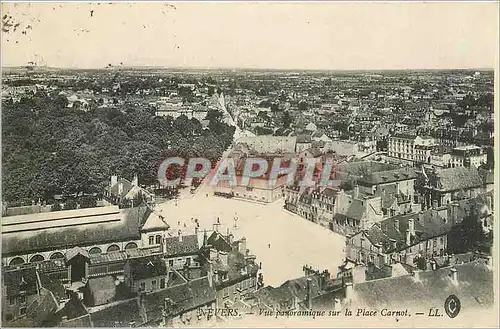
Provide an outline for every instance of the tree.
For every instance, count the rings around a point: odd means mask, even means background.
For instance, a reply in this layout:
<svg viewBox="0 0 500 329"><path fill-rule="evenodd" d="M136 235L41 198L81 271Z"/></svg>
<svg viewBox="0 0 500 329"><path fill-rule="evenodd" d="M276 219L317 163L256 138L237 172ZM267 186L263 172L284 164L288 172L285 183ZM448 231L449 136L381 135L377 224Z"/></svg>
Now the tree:
<svg viewBox="0 0 500 329"><path fill-rule="evenodd" d="M51 211L61 211L62 209L61 205L60 203L56 201L51 207Z"/></svg>
<svg viewBox="0 0 500 329"><path fill-rule="evenodd" d="M289 111L285 111L283 114L283 128L287 129L290 128L291 122L292 124L292 119L290 115Z"/></svg>
<svg viewBox="0 0 500 329"><path fill-rule="evenodd" d="M81 209L82 208L90 208L97 207L97 199L93 196L90 195L88 196L81 197L79 201Z"/></svg>
<svg viewBox="0 0 500 329"><path fill-rule="evenodd" d="M64 205L64 210L72 210L77 209L77 203L74 199L70 199L66 201Z"/></svg>

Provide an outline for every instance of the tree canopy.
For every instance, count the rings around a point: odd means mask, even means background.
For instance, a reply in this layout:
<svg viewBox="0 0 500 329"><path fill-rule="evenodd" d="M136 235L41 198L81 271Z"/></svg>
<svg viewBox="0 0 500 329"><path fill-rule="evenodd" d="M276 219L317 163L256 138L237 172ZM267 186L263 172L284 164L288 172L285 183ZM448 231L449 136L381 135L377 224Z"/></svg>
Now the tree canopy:
<svg viewBox="0 0 500 329"><path fill-rule="evenodd" d="M116 107L108 108L91 107L88 112L67 107L67 100L63 97L38 93L30 97L22 98L18 103L4 102L2 111L3 183L4 200L11 201L51 200L55 194L78 195L100 193L112 174L131 179L136 173L141 184L152 185L157 183L157 171L161 162L168 156L193 157L205 157L212 160L217 159L232 141L234 128L222 122L222 116L215 113L210 113L208 129L202 129L201 123L196 118L190 119L183 115L174 120L170 117L156 117L149 109L131 108L125 110Z"/></svg>

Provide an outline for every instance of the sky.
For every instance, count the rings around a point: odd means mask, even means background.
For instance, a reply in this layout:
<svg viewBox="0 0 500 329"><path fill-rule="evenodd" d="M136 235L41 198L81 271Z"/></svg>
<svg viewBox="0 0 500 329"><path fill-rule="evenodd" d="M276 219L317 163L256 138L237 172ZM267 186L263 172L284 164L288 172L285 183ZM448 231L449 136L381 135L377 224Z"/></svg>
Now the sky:
<svg viewBox="0 0 500 329"><path fill-rule="evenodd" d="M107 65L222 68L322 69L331 70L384 69L494 68L498 60L498 3L457 3L356 3L334 2L298 3L246 3L224 2L194 3L184 2L158 3L2 3L2 66L20 66L32 61L40 65L77 68L102 68Z"/></svg>

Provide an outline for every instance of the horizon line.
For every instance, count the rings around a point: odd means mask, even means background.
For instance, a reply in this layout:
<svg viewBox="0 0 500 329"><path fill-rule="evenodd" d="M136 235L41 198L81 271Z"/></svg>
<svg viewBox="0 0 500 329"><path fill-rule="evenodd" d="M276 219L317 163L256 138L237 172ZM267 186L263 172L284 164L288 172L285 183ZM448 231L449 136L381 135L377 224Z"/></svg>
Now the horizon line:
<svg viewBox="0 0 500 329"><path fill-rule="evenodd" d="M38 66L22 65L2 65L1 69L24 69L31 68L36 69L73 70L106 70L129 69L155 69L178 70L238 70L242 71L246 70L267 71L313 71L336 72L363 71L458 71L462 70L471 71L495 71L495 67L471 67L439 68L362 68L358 69L354 68L339 69L317 68L280 68L258 67L214 67L192 66L168 66L142 65L120 66L86 67L63 67L43 65Z"/></svg>

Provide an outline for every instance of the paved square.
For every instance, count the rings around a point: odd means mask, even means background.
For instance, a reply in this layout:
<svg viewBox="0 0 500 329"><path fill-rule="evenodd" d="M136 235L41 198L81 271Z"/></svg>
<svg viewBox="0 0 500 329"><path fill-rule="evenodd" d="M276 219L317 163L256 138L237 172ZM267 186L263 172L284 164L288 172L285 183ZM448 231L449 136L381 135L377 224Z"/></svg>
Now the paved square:
<svg viewBox="0 0 500 329"><path fill-rule="evenodd" d="M200 224L200 231L205 229L211 230L219 217L221 224L218 230L225 234L229 228L237 240L243 236L247 238L247 247L257 258L257 262L262 262L262 271L264 276L265 284L276 286L289 279L303 276L302 266L307 264L319 270L328 269L332 274L336 273L344 257L345 238L331 231L287 211L282 209L283 201L279 201L272 204L259 204L241 200L224 198L212 196L210 188L204 187L193 196L184 190L178 200L157 205L156 210L164 215L174 233L180 228L187 234L194 234L194 223L191 218L198 219ZM238 227L234 229L235 215L238 219L237 223Z"/></svg>

